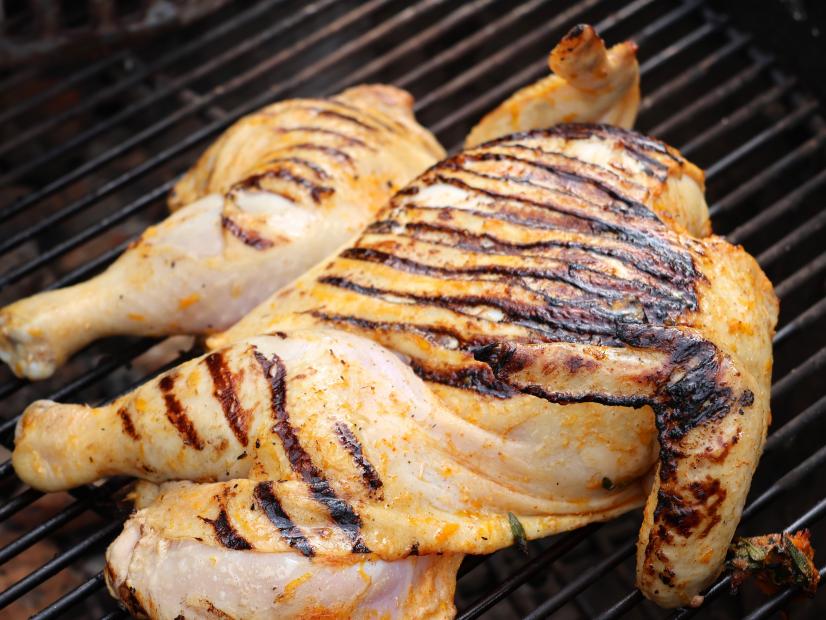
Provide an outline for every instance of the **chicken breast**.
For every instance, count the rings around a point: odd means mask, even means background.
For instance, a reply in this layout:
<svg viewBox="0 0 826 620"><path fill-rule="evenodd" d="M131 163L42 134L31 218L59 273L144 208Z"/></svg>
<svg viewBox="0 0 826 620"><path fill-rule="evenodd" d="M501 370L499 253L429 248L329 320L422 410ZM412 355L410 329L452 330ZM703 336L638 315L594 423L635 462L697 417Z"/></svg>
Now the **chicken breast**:
<svg viewBox="0 0 826 620"><path fill-rule="evenodd" d="M391 86L358 86L327 100L293 100L274 104L237 122L208 150L194 168L177 183L169 204L177 211L165 221L148 229L106 272L82 284L29 297L0 310L0 357L17 374L34 380L48 377L73 353L98 338L122 334L149 336L211 333L230 326L263 299L356 236L393 192L445 154L434 138L413 119L411 96Z"/></svg>
<svg viewBox="0 0 826 620"><path fill-rule="evenodd" d="M640 97L640 73L636 56L637 46L629 40L608 49L591 25L577 25L556 46L549 55L548 64L552 74L518 91L484 117L471 131L466 139L465 146L472 147L508 134L530 130L547 128L562 123L581 122L609 124L628 129L632 127L637 115Z"/></svg>
<svg viewBox="0 0 826 620"><path fill-rule="evenodd" d="M185 540L212 547L216 563L232 566L237 553L266 554L271 565L309 556L318 570L339 562L345 581L354 564L368 558L398 566L398 584L415 568L394 563L441 553L446 564L467 553L489 553L513 543L512 514L532 539L606 519L646 503L638 547L638 585L646 596L666 607L688 604L718 573L743 506L768 426L771 337L778 310L770 285L751 256L708 233L701 172L672 149L652 139L607 126L564 125L489 142L435 165L397 195L355 243L272 297L233 328L209 342L216 350L101 408L38 402L26 411L18 427L13 463L21 478L37 488L53 491L121 472L160 482L177 478L200 482L170 487L138 512L113 549L131 549L127 560L110 558L109 586L122 600L134 596L152 617L175 617L186 590L164 585L184 581L185 563L166 562L163 551L144 552L144 544L161 550ZM311 604L315 592L301 589L298 605ZM444 580L456 568L447 564L432 568ZM280 614L277 600L263 614ZM414 613L399 606L399 618Z"/></svg>

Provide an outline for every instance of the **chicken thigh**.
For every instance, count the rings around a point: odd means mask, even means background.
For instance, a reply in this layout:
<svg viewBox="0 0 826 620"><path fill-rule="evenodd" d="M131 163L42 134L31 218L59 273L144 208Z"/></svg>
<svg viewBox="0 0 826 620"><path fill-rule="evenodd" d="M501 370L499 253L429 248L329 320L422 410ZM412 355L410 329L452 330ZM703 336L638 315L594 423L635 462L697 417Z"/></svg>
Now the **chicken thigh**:
<svg viewBox="0 0 826 620"><path fill-rule="evenodd" d="M650 138L607 126L563 125L498 140L438 163L397 195L353 245L296 280L211 343L216 350L101 408L34 402L19 423L13 460L17 474L37 489L58 490L114 474L131 474L151 481L190 480L165 486L134 515L108 553L108 587L135 612L168 619L212 606L233 617L263 617L310 612L368 616L392 595L400 601L392 616L450 616L454 574L462 553L490 553L513 542L512 517L532 539L606 519L646 503L638 547L638 585L646 596L666 607L688 604L718 573L743 506L768 426L771 341L778 306L770 285L751 256L709 233L702 173L674 150ZM339 600L322 587L332 566L345 584L362 568L366 586ZM250 594L233 595L234 570L245 553L256 559ZM430 608L405 605L417 586L429 593ZM195 568L195 557L212 558L213 568ZM263 595L272 584L290 600Z"/></svg>
<svg viewBox="0 0 826 620"><path fill-rule="evenodd" d="M121 334L149 336L210 333L228 327L258 303L357 235L393 192L445 154L432 135L416 123L412 113L412 98L405 92L387 85L358 86L327 100L292 100L274 104L237 122L204 155L194 168L179 181L169 200L176 213L163 222L150 228L104 273L84 283L26 298L0 310L0 357L18 375L38 380L50 376L71 354L97 338Z"/></svg>

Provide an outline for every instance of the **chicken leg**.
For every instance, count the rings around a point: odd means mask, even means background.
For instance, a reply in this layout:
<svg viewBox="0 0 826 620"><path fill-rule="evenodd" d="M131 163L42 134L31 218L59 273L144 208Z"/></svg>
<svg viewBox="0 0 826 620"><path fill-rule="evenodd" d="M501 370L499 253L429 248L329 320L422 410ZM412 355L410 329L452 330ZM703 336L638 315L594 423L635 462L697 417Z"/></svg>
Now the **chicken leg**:
<svg viewBox="0 0 826 620"><path fill-rule="evenodd" d="M414 121L411 96L388 85L354 87L329 100L293 100L274 104L239 121L218 140L176 186L169 203L177 211L165 221L148 229L107 271L89 281L67 288L36 295L0 309L0 356L16 374L33 379L47 378L73 353L97 338L122 334L150 336L211 333L229 326L262 300L358 234L393 191L444 155L435 139Z"/></svg>

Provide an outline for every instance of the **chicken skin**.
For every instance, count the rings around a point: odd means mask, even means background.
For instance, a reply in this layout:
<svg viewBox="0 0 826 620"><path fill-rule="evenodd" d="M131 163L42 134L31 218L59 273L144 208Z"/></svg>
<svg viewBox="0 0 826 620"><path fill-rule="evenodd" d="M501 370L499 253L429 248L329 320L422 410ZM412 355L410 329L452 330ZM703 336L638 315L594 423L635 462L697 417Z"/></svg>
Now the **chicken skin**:
<svg viewBox="0 0 826 620"><path fill-rule="evenodd" d="M412 98L405 92L387 85L358 86L327 100L292 100L273 104L235 123L177 184L170 198L171 217L147 230L106 272L82 284L25 298L0 310L0 357L17 375L39 380L50 376L71 354L96 339L119 334L150 336L211 333L229 327L259 302L355 237L394 192L445 154L432 135L416 123L412 113Z"/></svg>
<svg viewBox="0 0 826 620"><path fill-rule="evenodd" d="M637 115L640 98L640 76L635 44L629 40L608 49L591 25L580 25L573 28L550 53L548 61L552 74L518 91L484 117L471 131L466 139L465 146L472 147L507 134L550 127L562 123L581 122L609 124L628 129L632 127Z"/></svg>
<svg viewBox="0 0 826 620"><path fill-rule="evenodd" d="M670 147L635 133L600 125L564 125L496 140L435 165L394 197L356 242L273 296L228 331L209 340L213 350L102 408L39 401L30 406L19 423L13 460L18 475L37 489L58 490L118 473L166 483L136 512L108 553L109 589L135 613L161 618L206 616L207 602L231 617L272 617L288 614L371 615L391 590L400 602L392 617L449 617L455 570L462 553L487 554L513 543L512 514L530 540L600 521L645 504L638 545L637 582L644 595L665 607L687 604L718 575L764 442L768 422L771 340L778 308L771 286L751 256L710 233L701 172ZM260 575L295 575L288 601L263 597L269 578L253 579L255 596L232 597L232 570L246 553L261 565ZM347 581L362 563L368 585L334 602L321 585L332 565ZM407 606L419 580L434 607ZM218 569L196 568L185 557L210 557Z"/></svg>

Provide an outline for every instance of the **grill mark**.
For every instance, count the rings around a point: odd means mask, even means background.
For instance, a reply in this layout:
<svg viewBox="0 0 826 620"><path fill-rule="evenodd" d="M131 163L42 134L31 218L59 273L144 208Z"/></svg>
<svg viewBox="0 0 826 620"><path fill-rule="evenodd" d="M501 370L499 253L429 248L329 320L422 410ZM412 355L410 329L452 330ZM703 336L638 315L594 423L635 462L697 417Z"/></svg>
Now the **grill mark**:
<svg viewBox="0 0 826 620"><path fill-rule="evenodd" d="M166 415L168 420L177 431L184 444L197 450L203 450L204 446L204 442L199 436L192 422L186 414L183 406L174 393L176 375L174 373L164 376L159 383L159 387L163 395L166 407Z"/></svg>
<svg viewBox="0 0 826 620"><path fill-rule="evenodd" d="M521 151L526 152L538 157L537 162L543 165L551 165L571 174L581 174L575 169L583 169L592 173L588 178L598 182L607 189L614 189L615 186L600 177L605 177L614 181L617 186L630 186L642 195L646 195L648 191L646 187L631 179L622 177L615 172L605 167L582 160L576 157L559 152L546 150L537 145L515 144L500 145L502 149ZM543 159L547 157L564 161L569 167L563 167L553 164L549 164Z"/></svg>
<svg viewBox="0 0 826 620"><path fill-rule="evenodd" d="M364 122L352 115L337 111L329 108L318 105L297 104L297 103L290 106L287 110L300 110L309 112L319 116L333 118L352 124L371 132L378 132L379 128ZM365 116L362 112L358 111L360 115ZM349 111L356 111L354 108ZM325 101L325 104L330 103Z"/></svg>
<svg viewBox="0 0 826 620"><path fill-rule="evenodd" d="M232 219L225 215L221 215L221 221L222 227L245 244L257 250L266 250L274 245L273 241L262 237L254 231L247 230L239 225Z"/></svg>
<svg viewBox="0 0 826 620"><path fill-rule="evenodd" d="M356 113L360 114L390 132L397 133L399 129L406 129L406 126L401 122L391 118L389 119L389 123L384 121L376 115L367 110L362 109L356 106L347 103L338 99L334 99L326 101L327 102Z"/></svg>
<svg viewBox="0 0 826 620"><path fill-rule="evenodd" d="M698 276L690 256L684 252L675 250L669 243L651 230L639 229L604 220L595 216L589 216L564 209L552 204L475 187L459 179L444 176L436 172L435 177L437 181L458 187L470 193L476 193L485 195L496 200L509 200L548 209L590 222L594 233L608 233L616 235L618 239L634 246L650 249L673 270L673 276L679 277L692 284ZM464 171L469 174L480 176L486 176L472 171ZM500 178L490 177L495 180L504 180Z"/></svg>
<svg viewBox="0 0 826 620"><path fill-rule="evenodd" d="M469 389L481 394L501 399L509 399L518 393L512 387L496 378L488 365L454 368L436 368L428 366L419 360L410 359L409 364L412 370L424 381L446 385L462 389Z"/></svg>
<svg viewBox="0 0 826 620"><path fill-rule="evenodd" d="M362 446L350 428L344 422L336 422L334 428L339 441L351 456L356 466L360 472L362 480L367 488L370 495L377 498L381 497L381 491L383 483L374 467L367 459L363 453Z"/></svg>
<svg viewBox="0 0 826 620"><path fill-rule="evenodd" d="M438 346L445 347L444 338L453 338L459 343L460 349L465 350L486 345L496 341L494 337L479 336L469 337L461 332L446 327L426 325L420 325L404 322L376 321L350 315L331 314L316 310L308 313L318 320L339 325L345 325L358 329L368 331L397 332L410 333L421 337ZM530 341L548 341L542 334L532 334ZM519 341L518 338L511 337L510 341Z"/></svg>
<svg viewBox="0 0 826 620"><path fill-rule="evenodd" d="M261 482L255 485L253 493L255 499L270 521L279 531L281 537L293 548L297 550L306 557L313 557L316 553L310 542L300 529L289 517L283 509L274 491L273 482Z"/></svg>
<svg viewBox="0 0 826 620"><path fill-rule="evenodd" d="M609 301L629 300L629 293L641 294L642 298L634 298L634 301L640 301L647 313L661 320L674 313L679 314L684 308L684 304L642 283L626 280L583 266L571 264L555 269L538 269L530 267L496 265L476 266L460 268L433 266L374 249L361 247L347 248L340 254L341 258L352 260L382 264L397 270L417 274L446 278L473 275L484 275L503 276L507 279L497 279L496 282L507 283L524 286L522 279L531 278L561 282L589 295ZM568 298L560 298L554 305L577 305L583 302ZM587 274L596 279L586 279L575 277L580 273Z"/></svg>
<svg viewBox="0 0 826 620"><path fill-rule="evenodd" d="M317 184L299 175L293 173L288 169L280 167L275 167L260 173L254 174L249 176L234 186L232 190L241 189L245 190L254 189L265 191L270 190L262 190L261 181L267 178L274 178L297 185L308 192L312 200L317 204L324 198L331 196L336 191L331 187Z"/></svg>
<svg viewBox="0 0 826 620"><path fill-rule="evenodd" d="M312 461L310 454L305 450L289 420L289 414L286 407L286 369L281 359L276 354L269 360L254 347L254 355L270 385L271 393L271 408L275 422L272 429L279 437L293 471L300 475L308 487L314 500L325 506L334 522L341 528L352 544L353 553L370 553L363 541L360 533L361 519L349 503L337 497L329 482Z"/></svg>
<svg viewBox="0 0 826 620"><path fill-rule="evenodd" d="M338 131L310 126L294 126L292 127L276 128L275 131L282 134L302 132L303 133L312 133L331 136L341 139L346 145L364 148L373 151L376 149L360 139Z"/></svg>
<svg viewBox="0 0 826 620"><path fill-rule="evenodd" d="M338 162L353 165L353 160L351 156L343 150L332 147L310 143L300 143L291 145L287 148L291 150L310 150L319 152L329 156Z"/></svg>
<svg viewBox="0 0 826 620"><path fill-rule="evenodd" d="M118 409L117 413L121 420L124 433L132 439L137 441L141 438L134 425L130 415L125 406Z"/></svg>
<svg viewBox="0 0 826 620"><path fill-rule="evenodd" d="M330 174L322 167L308 160L297 157L278 157L268 160L267 164L283 162L284 163L291 163L305 167L313 172L318 180L322 181L330 178Z"/></svg>
<svg viewBox="0 0 826 620"><path fill-rule="evenodd" d="M591 138L606 139L615 139L633 156L641 158L641 162L655 167L661 170L667 170L667 165L647 155L644 151L652 151L667 157L679 165L683 165L683 160L670 151L665 144L642 135L610 125L600 124L587 124L571 123L558 125L549 129L536 132L526 132L520 135L506 137L506 140L514 140L524 136L529 138L543 135L556 135L568 140L586 140Z"/></svg>
<svg viewBox="0 0 826 620"><path fill-rule="evenodd" d="M565 250L577 250L587 253L616 259L628 266L656 279L666 288L671 290L673 298L682 300L689 308L696 309L696 298L693 294L693 290L686 291L675 286L673 273L659 268L644 256L630 253L619 248L600 246L575 241L547 240L525 243L519 243L502 240L488 233L475 234L460 228L426 222L410 222L400 225L414 234L396 232L396 236L427 242L451 248L458 247L484 253L493 250L505 254L525 255L525 251L558 248ZM418 230L456 236L458 240L452 243L442 243L429 238L423 239L414 233ZM460 211L484 218L486 213L444 207L437 210ZM379 226L367 232L384 233L388 231ZM521 224L529 227L530 223L507 219L509 223ZM650 255L648 250L635 248L634 250ZM542 259L543 255L527 255ZM427 209L428 207L417 207L417 209ZM505 219L493 216L492 219Z"/></svg>
<svg viewBox="0 0 826 620"><path fill-rule="evenodd" d="M612 321L597 322L601 317L594 316L594 321L587 322L570 310L570 305L543 308L534 306L511 299L491 296L473 295L458 297L439 295L424 295L393 291L370 286L361 285L348 279L336 276L326 276L318 279L318 282L372 297L393 296L412 300L418 303L446 308L458 314L476 316L463 311L456 306L490 306L499 309L511 323L545 331L561 341L588 344L603 344L609 346L618 346L620 342L611 336L614 330ZM519 287L541 296L549 305L554 301L548 297L523 285Z"/></svg>
<svg viewBox="0 0 826 620"><path fill-rule="evenodd" d="M226 509L222 507L217 518L213 520L203 517L198 517L204 522L210 524L213 528L217 539L224 547L234 550L250 550L254 547L241 535L237 531L230 521Z"/></svg>
<svg viewBox="0 0 826 620"><path fill-rule="evenodd" d="M241 445L246 446L248 442L249 413L242 407L235 389L235 377L228 367L224 356L219 351L206 356L205 361L213 382L213 395L220 403L228 424Z"/></svg>
<svg viewBox="0 0 826 620"><path fill-rule="evenodd" d="M470 161L474 162L493 161L510 161L541 169L563 179L579 184L586 184L605 194L613 200L626 207L618 212L626 215L630 215L644 219L659 221L655 213L642 203L622 194L616 189L609 186L598 179L570 170L566 170L554 165L539 161L531 160L504 153L497 153L483 152L481 153L466 153L459 156L458 161ZM591 203L586 197L571 193L572 195ZM539 188L546 189L542 186L525 181L529 184ZM571 162L586 163L574 158L570 158Z"/></svg>

